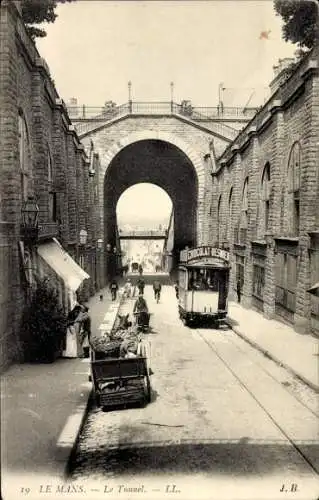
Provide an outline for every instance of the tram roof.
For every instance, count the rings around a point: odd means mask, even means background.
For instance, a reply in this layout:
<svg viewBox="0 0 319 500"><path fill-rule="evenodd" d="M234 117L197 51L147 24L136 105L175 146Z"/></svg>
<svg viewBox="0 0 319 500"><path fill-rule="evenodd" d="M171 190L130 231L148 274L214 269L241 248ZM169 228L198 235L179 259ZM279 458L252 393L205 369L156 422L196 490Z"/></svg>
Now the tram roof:
<svg viewBox="0 0 319 500"><path fill-rule="evenodd" d="M216 263L212 264L213 263L195 262L197 263L181 263L179 264L179 268L195 268L220 269L228 269L229 267L229 263L225 262Z"/></svg>

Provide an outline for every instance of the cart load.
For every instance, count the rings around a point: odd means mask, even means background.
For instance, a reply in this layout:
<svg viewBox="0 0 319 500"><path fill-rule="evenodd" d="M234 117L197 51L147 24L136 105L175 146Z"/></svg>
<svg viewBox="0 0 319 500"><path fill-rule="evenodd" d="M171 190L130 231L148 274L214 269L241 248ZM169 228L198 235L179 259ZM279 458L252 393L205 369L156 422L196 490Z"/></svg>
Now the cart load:
<svg viewBox="0 0 319 500"><path fill-rule="evenodd" d="M118 328L114 333L91 339L91 370L96 400L97 404L103 407L133 403L138 403L145 404L150 401L151 395L149 372L147 365L146 348L138 331L135 325L124 329Z"/></svg>

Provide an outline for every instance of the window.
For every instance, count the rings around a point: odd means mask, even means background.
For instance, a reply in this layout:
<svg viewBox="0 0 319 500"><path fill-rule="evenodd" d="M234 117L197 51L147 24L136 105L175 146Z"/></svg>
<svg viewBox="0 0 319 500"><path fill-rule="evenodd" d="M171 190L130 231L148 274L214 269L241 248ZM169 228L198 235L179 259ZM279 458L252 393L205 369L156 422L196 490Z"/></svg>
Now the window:
<svg viewBox="0 0 319 500"><path fill-rule="evenodd" d="M30 147L29 138L26 121L22 113L20 113L18 118L19 138L19 156L20 162L21 184L22 200L25 201L30 193L31 187L31 183L32 173L31 168Z"/></svg>
<svg viewBox="0 0 319 500"><path fill-rule="evenodd" d="M54 175L52 158L48 147L47 154L47 167L48 189L48 212L49 220L55 222L57 221L57 200L56 193L54 189L54 178L53 180Z"/></svg>
<svg viewBox="0 0 319 500"><path fill-rule="evenodd" d="M279 305L291 312L295 312L295 293L297 282L297 260L296 256L280 252L276 254L275 264L276 282L276 295L275 302Z"/></svg>
<svg viewBox="0 0 319 500"><path fill-rule="evenodd" d="M221 283L225 281L225 271L223 271L218 269L199 268L195 269L190 269L189 271L188 290L192 290L201 291L205 290L214 292L218 292L221 286Z"/></svg>
<svg viewBox="0 0 319 500"><path fill-rule="evenodd" d="M52 191L52 193L50 190L49 195L49 220L53 222L56 222L57 220L57 202L56 193Z"/></svg>
<svg viewBox="0 0 319 500"><path fill-rule="evenodd" d="M269 222L270 200L270 167L269 163L267 163L264 169L262 179L261 193L262 207L263 217L264 223L263 228L266 232L269 228Z"/></svg>
<svg viewBox="0 0 319 500"><path fill-rule="evenodd" d="M228 202L228 209L227 226L227 237L228 241L229 241L231 237L231 233L233 220L232 221L233 215L233 188L231 188L229 193Z"/></svg>
<svg viewBox="0 0 319 500"><path fill-rule="evenodd" d="M262 300L263 300L264 287L265 283L265 271L264 266L256 264L254 264L253 267L253 295Z"/></svg>
<svg viewBox="0 0 319 500"><path fill-rule="evenodd" d="M242 290L244 283L244 257L239 255L236 255L236 278L234 286L236 290L238 281L240 282L240 287Z"/></svg>
<svg viewBox="0 0 319 500"><path fill-rule="evenodd" d="M288 181L288 205L287 207L288 211L287 215L290 222L289 226L289 230L295 235L299 236L300 222L300 172L301 154L301 150L300 146L298 142L293 144L290 153L288 163L288 169L287 173Z"/></svg>
<svg viewBox="0 0 319 500"><path fill-rule="evenodd" d="M217 217L217 239L218 245L221 241L221 203L222 197L220 194L218 202Z"/></svg>
<svg viewBox="0 0 319 500"><path fill-rule="evenodd" d="M240 244L245 245L246 243L247 236L248 220L248 177L247 177L244 183L242 198L241 208L240 221L239 233L237 237Z"/></svg>

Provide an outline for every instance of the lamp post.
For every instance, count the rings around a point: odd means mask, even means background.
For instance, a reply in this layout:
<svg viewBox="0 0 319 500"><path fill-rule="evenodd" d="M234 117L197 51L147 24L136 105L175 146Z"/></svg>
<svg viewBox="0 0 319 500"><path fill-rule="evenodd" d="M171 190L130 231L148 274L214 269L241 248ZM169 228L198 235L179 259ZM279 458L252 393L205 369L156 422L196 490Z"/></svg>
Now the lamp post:
<svg viewBox="0 0 319 500"><path fill-rule="evenodd" d="M220 111L222 115L223 113L223 109L224 107L222 97L222 93L225 89L224 84L222 83L220 83L218 87L218 111Z"/></svg>
<svg viewBox="0 0 319 500"><path fill-rule="evenodd" d="M23 260L24 270L27 282L29 286L33 284L32 267L32 262L33 248L37 244L39 228L38 222L39 208L34 197L33 196L29 196L22 206L21 211L21 235L24 243L27 248L23 247Z"/></svg>
<svg viewBox="0 0 319 500"><path fill-rule="evenodd" d="M29 196L22 206L21 213L21 222L23 237L24 240L29 247L37 243L39 228L38 222L39 208L34 197Z"/></svg>
<svg viewBox="0 0 319 500"><path fill-rule="evenodd" d="M171 113L173 113L173 109L174 97L174 82L170 82L171 99Z"/></svg>
<svg viewBox="0 0 319 500"><path fill-rule="evenodd" d="M87 241L87 238L88 234L86 230L84 229L82 229L79 234L79 241L81 246L82 246L86 245Z"/></svg>
<svg viewBox="0 0 319 500"><path fill-rule="evenodd" d="M103 240L102 238L98 238L96 242L96 256L95 275L95 279L97 290L101 289L104 283L104 279L102 279L103 271L101 263L101 257L103 246Z"/></svg>
<svg viewBox="0 0 319 500"><path fill-rule="evenodd" d="M131 96L132 83L130 80L128 83L128 94L129 108L129 112L132 113L132 94Z"/></svg>
<svg viewBox="0 0 319 500"><path fill-rule="evenodd" d="M84 269L85 267L85 258L86 248L85 248L87 241L88 233L85 229L81 229L79 233L79 259L80 267ZM86 294L86 284L83 283L79 288L78 292L77 290L79 300L85 300L87 299Z"/></svg>

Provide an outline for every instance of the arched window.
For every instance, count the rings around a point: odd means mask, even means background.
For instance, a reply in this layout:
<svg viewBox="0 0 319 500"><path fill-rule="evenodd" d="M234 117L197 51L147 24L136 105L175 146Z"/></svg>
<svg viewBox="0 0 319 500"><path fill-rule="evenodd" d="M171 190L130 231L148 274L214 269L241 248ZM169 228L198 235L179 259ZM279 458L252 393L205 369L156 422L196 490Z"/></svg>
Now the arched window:
<svg viewBox="0 0 319 500"><path fill-rule="evenodd" d="M222 195L220 195L218 200L217 217L217 239L218 245L221 241L221 207Z"/></svg>
<svg viewBox="0 0 319 500"><path fill-rule="evenodd" d="M228 241L229 241L231 237L231 233L233 222L233 188L232 186L229 193L228 202L228 208L227 227L227 237Z"/></svg>
<svg viewBox="0 0 319 500"><path fill-rule="evenodd" d="M247 237L248 221L248 186L249 180L248 176L245 180L243 188L242 196L241 209L240 219L239 236L239 243L245 246Z"/></svg>
<svg viewBox="0 0 319 500"><path fill-rule="evenodd" d="M269 163L267 163L264 169L262 177L261 186L261 198L263 207L264 223L264 228L266 232L269 228L269 223L270 201L270 167Z"/></svg>
<svg viewBox="0 0 319 500"><path fill-rule="evenodd" d="M292 233L297 236L299 235L300 217L300 174L301 152L300 144L297 142L295 142L292 147L289 154L287 175L288 179L288 211L287 216L290 221L289 228Z"/></svg>
<svg viewBox="0 0 319 500"><path fill-rule="evenodd" d="M26 121L21 111L18 118L19 138L19 158L20 162L21 182L21 186L22 198L24 202L30 193L31 187L32 170L31 169L30 146L28 131Z"/></svg>
<svg viewBox="0 0 319 500"><path fill-rule="evenodd" d="M300 169L301 149L299 143L295 142L292 147L290 153L288 163L288 192L293 193L299 192L300 186Z"/></svg>
<svg viewBox="0 0 319 500"><path fill-rule="evenodd" d="M248 181L248 176L245 180L243 190L242 197L241 212L241 216L240 227L245 228L249 227L248 226Z"/></svg>
<svg viewBox="0 0 319 500"><path fill-rule="evenodd" d="M47 149L47 167L48 189L48 215L49 221L56 222L57 218L57 208L56 193L54 187L54 171L52 157L50 153L49 146Z"/></svg>

